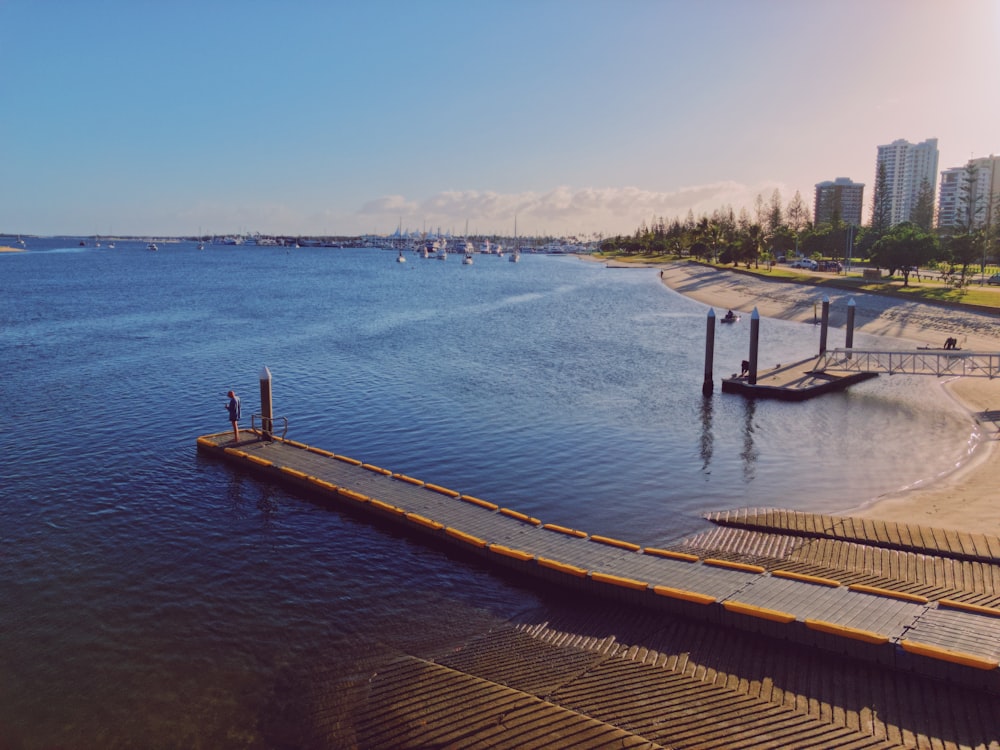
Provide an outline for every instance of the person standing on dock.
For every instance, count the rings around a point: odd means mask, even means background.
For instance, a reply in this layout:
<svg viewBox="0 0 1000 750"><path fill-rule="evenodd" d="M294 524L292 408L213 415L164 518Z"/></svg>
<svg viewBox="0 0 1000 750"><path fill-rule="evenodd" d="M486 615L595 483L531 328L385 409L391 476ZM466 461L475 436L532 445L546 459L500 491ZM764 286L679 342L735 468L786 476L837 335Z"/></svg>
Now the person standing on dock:
<svg viewBox="0 0 1000 750"><path fill-rule="evenodd" d="M239 429L238 424L240 417L241 406L239 397L231 389L228 393L229 401L226 407L228 411L230 420L232 424L234 436L234 442L239 443Z"/></svg>

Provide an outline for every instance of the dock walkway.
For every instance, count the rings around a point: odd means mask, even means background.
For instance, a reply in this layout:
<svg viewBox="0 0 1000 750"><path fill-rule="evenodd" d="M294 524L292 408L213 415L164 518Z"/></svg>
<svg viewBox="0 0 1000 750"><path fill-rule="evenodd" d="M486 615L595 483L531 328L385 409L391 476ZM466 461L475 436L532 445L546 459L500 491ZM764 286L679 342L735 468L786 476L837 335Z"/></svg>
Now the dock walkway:
<svg viewBox="0 0 1000 750"><path fill-rule="evenodd" d="M739 561L733 555L709 557L681 549L658 549L548 523L498 504L295 441L259 438L233 446L230 432L198 437L198 448L317 497L393 523L434 543L463 551L495 565L556 586L827 650L1000 693L1000 609L949 597L938 597L802 572L793 565L777 567ZM831 537L848 528L866 539L927 554L933 540L941 560L958 554L997 566L1000 540L972 535L951 535L896 525L892 534L887 526L814 515L802 523L813 525L810 534Z"/></svg>

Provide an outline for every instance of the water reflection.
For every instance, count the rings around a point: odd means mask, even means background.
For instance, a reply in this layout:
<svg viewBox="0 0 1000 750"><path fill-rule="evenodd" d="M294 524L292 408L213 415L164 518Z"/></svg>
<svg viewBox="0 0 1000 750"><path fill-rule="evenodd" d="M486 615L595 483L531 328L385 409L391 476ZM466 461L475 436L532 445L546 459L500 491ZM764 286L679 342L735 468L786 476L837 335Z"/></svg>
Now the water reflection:
<svg viewBox="0 0 1000 750"><path fill-rule="evenodd" d="M756 409L756 401L752 399L744 399L744 416L743 447L740 454L742 461L742 465L744 481L749 482L753 480L756 474L756 469L758 453L754 443L754 431L755 427L754 420Z"/></svg>
<svg viewBox="0 0 1000 750"><path fill-rule="evenodd" d="M713 451L713 446L714 442L712 430L713 404L713 399L710 394L702 398L701 409L701 415L702 427L700 443L700 454L702 461L701 471L706 474L710 473L710 467Z"/></svg>

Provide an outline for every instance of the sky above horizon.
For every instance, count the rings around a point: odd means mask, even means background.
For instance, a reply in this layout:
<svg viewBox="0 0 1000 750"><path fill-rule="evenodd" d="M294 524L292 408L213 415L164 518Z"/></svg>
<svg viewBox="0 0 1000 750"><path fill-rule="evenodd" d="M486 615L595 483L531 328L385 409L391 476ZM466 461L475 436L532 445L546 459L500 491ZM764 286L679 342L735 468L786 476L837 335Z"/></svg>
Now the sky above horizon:
<svg viewBox="0 0 1000 750"><path fill-rule="evenodd" d="M787 205L797 190L811 210L815 183L844 176L865 184L865 203L870 204L878 144L938 138L939 171L1000 152L1000 6L998 0L844 0L833 4L786 0L506 0L386 2L174 0L160 3L131 0L0 0L0 233L177 236L200 232L317 235L387 234L397 230L510 235L517 219L519 235L607 235L633 232L642 222L709 213L723 206L752 209L758 193L768 201L776 188Z"/></svg>

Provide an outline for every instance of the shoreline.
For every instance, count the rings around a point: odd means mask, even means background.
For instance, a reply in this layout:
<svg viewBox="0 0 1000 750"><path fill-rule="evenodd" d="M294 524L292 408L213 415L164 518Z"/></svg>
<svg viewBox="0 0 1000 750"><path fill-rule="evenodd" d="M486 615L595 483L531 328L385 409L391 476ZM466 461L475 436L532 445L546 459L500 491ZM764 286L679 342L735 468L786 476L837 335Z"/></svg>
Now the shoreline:
<svg viewBox="0 0 1000 750"><path fill-rule="evenodd" d="M856 307L855 330L918 345L940 346L946 336L958 336L963 348L978 351L1000 351L1000 318L977 312L950 309L860 292L837 292L794 283L772 281L682 261L627 266L661 269L661 282L674 291L713 307L750 312L754 308L765 317L812 323L815 306L825 295L831 299L830 326L839 327L845 325L847 299L854 299ZM1000 504L995 501L1000 483L1000 462L996 461L1000 427L986 416L986 412L1000 409L1000 383L987 378L957 377L941 381L942 392L968 414L978 438L968 456L952 470L910 487L853 503L851 498L843 498L845 508L839 514L950 528L969 532L1000 535Z"/></svg>

